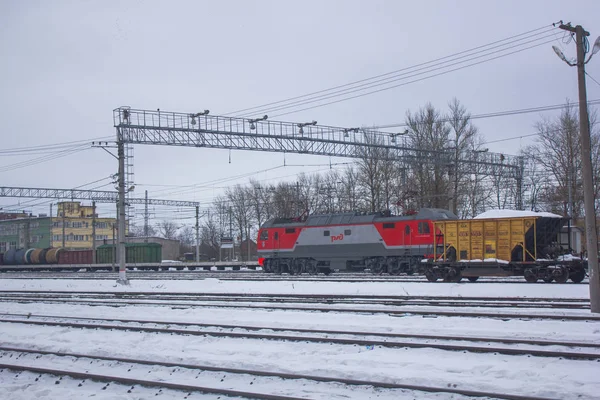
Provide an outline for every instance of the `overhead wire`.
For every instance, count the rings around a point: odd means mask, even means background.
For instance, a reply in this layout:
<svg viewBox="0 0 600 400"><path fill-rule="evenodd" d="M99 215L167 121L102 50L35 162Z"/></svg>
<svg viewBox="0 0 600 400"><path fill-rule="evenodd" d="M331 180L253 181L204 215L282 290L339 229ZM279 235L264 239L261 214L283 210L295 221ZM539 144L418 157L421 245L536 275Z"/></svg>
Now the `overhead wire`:
<svg viewBox="0 0 600 400"><path fill-rule="evenodd" d="M600 86L600 82L599 82L595 79L586 71L585 74L593 81Z"/></svg>
<svg viewBox="0 0 600 400"><path fill-rule="evenodd" d="M8 165L0 166L0 173L4 172L8 172L13 170L27 167L40 164L49 161L64 157L83 151L87 150L91 147L87 146L77 146L77 147L59 151L43 156Z"/></svg>
<svg viewBox="0 0 600 400"><path fill-rule="evenodd" d="M465 65L445 71L444 71L420 78L383 88L336 100L300 109L274 115L273 117L278 117L325 106L342 102L376 93L377 93L389 90L436 77L477 65L514 54L550 43L556 39L551 39L553 40L546 41L527 47L503 54L484 60ZM305 104L316 102L312 101L310 102L306 102ZM352 91L350 91L345 94L352 93ZM317 100L318 102L325 99Z"/></svg>
<svg viewBox="0 0 600 400"><path fill-rule="evenodd" d="M543 106L518 109L495 112L470 115L468 119L481 119L515 115L537 112L549 111L563 109L568 106L564 104L556 104L558 105ZM398 127L405 127L409 125L405 122L397 123L371 126L370 129L382 129ZM594 99L587 102L588 106L600 104L600 99ZM448 122L452 121L452 118L443 118L438 120L440 122ZM568 105L573 108L580 103L572 103Z"/></svg>
<svg viewBox="0 0 600 400"><path fill-rule="evenodd" d="M555 31L554 27L550 29L550 25L544 25L544 26L502 39L489 43L475 47L459 52L432 60L378 75L325 89L281 100L239 110L227 113L222 115L240 114L252 110L252 113L260 113L256 110L260 110L271 106L288 102L316 95L333 91L342 88L352 86L357 84L374 80L387 76L392 75L426 65L434 63L464 54L472 52L500 43L543 30L546 32Z"/></svg>
<svg viewBox="0 0 600 400"><path fill-rule="evenodd" d="M452 59L436 64L431 62L416 65L433 64L422 68L409 67L399 71L409 71L385 78L320 95L311 97L308 95L298 97L306 97L305 99L296 101L283 101L278 105L267 108L261 108L251 113L246 113L239 116L247 116L269 112L278 111L289 108L295 108L302 105L323 101L327 99L337 97L370 89L376 87L387 85L394 82L433 72L499 53L531 43L534 43L544 39L550 39L550 40L481 61L469 64L447 71L411 81L385 88L340 100L338 102L390 89L407 84L420 81L468 67L490 61L551 42L556 40L554 34L516 44L513 43L529 38L518 39L519 40L492 47L485 50ZM275 115L275 117L292 113L287 112ZM547 33L556 29L555 27L541 33ZM506 47L495 51L489 51L499 47ZM466 57L471 57L461 61L456 61ZM323 105L332 104L333 103L327 103ZM353 84L341 85L348 86ZM415 73L419 71L423 72Z"/></svg>

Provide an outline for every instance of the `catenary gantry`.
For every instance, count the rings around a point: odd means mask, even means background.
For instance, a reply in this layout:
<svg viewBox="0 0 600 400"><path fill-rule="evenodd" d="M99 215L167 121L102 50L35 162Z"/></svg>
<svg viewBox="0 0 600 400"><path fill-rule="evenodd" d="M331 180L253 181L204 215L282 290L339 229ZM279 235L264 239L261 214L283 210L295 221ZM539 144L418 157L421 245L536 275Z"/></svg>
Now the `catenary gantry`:
<svg viewBox="0 0 600 400"><path fill-rule="evenodd" d="M309 124L209 115L205 113L194 114L156 110L144 110L121 107L113 110L113 121L117 131L117 139L125 143L262 151L356 158L364 157L364 148L378 148L387 150L377 155L382 159L399 161L409 165L435 164L440 163L446 164L456 161L465 166L472 166L470 173L492 176L501 175L521 180L523 173L523 157L497 153L475 151L461 152L459 160L455 160L453 150L427 150L409 147L401 134L389 133L363 128L346 128Z"/></svg>
<svg viewBox="0 0 600 400"><path fill-rule="evenodd" d="M0 197L18 197L31 198L85 200L90 200L103 203L115 203L118 199L118 193L113 191L88 190L72 189L29 188L19 187L0 187ZM144 204L160 206L187 207L198 207L199 203L197 202L174 200L136 198L129 198L127 201L132 204Z"/></svg>

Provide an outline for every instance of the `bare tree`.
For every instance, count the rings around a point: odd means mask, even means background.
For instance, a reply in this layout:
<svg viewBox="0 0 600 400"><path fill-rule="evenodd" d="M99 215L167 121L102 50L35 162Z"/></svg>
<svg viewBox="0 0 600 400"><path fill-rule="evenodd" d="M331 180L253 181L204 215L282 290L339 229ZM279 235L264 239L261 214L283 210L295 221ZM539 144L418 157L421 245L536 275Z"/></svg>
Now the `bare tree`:
<svg viewBox="0 0 600 400"><path fill-rule="evenodd" d="M409 128L411 146L419 151L413 167L414 185L416 185L420 193L417 203L418 207L448 208L448 183L447 172L452 166L445 161L447 157L447 150L449 146L451 129L445 122L444 116L429 103L423 108L413 114L409 111L406 115L406 121Z"/></svg>
<svg viewBox="0 0 600 400"><path fill-rule="evenodd" d="M172 221L164 220L159 223L156 226L157 231L159 236L168 239L176 239L177 232L179 228L177 224Z"/></svg>
<svg viewBox="0 0 600 400"><path fill-rule="evenodd" d="M358 183L363 188L366 195L366 199L370 211L373 212L381 209L382 203L381 198L383 181L382 177L385 161L385 156L383 148L375 147L374 146L383 144L383 139L368 131L363 128L362 133L364 138L364 142L371 146L365 146L358 149L360 157L357 163L357 169Z"/></svg>
<svg viewBox="0 0 600 400"><path fill-rule="evenodd" d="M129 230L129 234L130 236L139 237L144 237L146 236L145 229L143 225L133 225ZM156 235L156 230L150 224L148 227L148 235L146 235L150 237Z"/></svg>
<svg viewBox="0 0 600 400"><path fill-rule="evenodd" d="M450 133L452 154L452 163L449 169L450 186L451 190L450 197L451 211L457 214L460 206L462 194L460 189L470 178L469 170L471 166L461 162L467 152L480 151L480 147L476 143L478 129L472 125L471 116L463 105L455 98L449 104L449 110L448 123L451 129Z"/></svg>

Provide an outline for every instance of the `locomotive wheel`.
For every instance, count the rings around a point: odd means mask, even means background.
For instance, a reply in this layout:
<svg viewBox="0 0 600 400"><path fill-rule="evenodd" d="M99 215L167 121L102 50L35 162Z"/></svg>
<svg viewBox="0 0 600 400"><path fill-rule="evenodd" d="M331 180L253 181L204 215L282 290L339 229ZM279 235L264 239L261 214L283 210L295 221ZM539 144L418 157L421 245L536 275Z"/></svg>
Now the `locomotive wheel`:
<svg viewBox="0 0 600 400"><path fill-rule="evenodd" d="M548 277L549 276L545 276L543 279L544 282L546 283L550 283L555 279L552 276Z"/></svg>
<svg viewBox="0 0 600 400"><path fill-rule="evenodd" d="M401 269L402 264L401 264L397 261L391 261L389 265L388 266L388 271L390 275L400 275L401 271L402 267Z"/></svg>
<svg viewBox="0 0 600 400"><path fill-rule="evenodd" d="M568 268L564 267L560 267L562 268L556 269L554 271L554 280L558 283L566 283L569 277L569 273Z"/></svg>
<svg viewBox="0 0 600 400"><path fill-rule="evenodd" d="M316 266L316 262L314 261L308 261L305 269L307 273L308 273L311 275L316 275L318 274L318 270Z"/></svg>
<svg viewBox="0 0 600 400"><path fill-rule="evenodd" d="M386 267L387 267L384 261L382 260L374 260L371 267L372 273L376 275L380 275L384 272L386 271Z"/></svg>
<svg viewBox="0 0 600 400"><path fill-rule="evenodd" d="M280 265L279 261L274 261L271 266L271 269L274 274L281 274L282 272L281 263Z"/></svg>
<svg viewBox="0 0 600 400"><path fill-rule="evenodd" d="M290 266L289 271L290 275L300 275L302 272L302 265L300 260L293 260L290 264Z"/></svg>
<svg viewBox="0 0 600 400"><path fill-rule="evenodd" d="M473 277L468 277L467 279L471 282L475 282L480 278L477 276Z"/></svg>
<svg viewBox="0 0 600 400"><path fill-rule="evenodd" d="M579 283L582 282L585 277L585 270L582 268L571 273L570 276L571 281L575 283Z"/></svg>
<svg viewBox="0 0 600 400"><path fill-rule="evenodd" d="M524 272L524 276L525 280L529 283L534 283L538 281L537 271L535 271L531 269L526 269Z"/></svg>

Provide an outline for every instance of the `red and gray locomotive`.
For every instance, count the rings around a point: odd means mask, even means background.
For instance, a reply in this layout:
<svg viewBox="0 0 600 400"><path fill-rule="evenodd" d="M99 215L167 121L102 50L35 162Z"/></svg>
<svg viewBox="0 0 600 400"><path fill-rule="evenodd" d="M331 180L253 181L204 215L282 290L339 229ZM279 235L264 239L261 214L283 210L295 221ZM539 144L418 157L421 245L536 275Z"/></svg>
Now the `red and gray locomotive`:
<svg viewBox="0 0 600 400"><path fill-rule="evenodd" d="M279 218L271 219L261 226L258 233L257 248L260 262L265 272L298 274L303 273L315 274L321 272L327 274L335 270L360 270L369 269L375 274L386 273L396 275L403 273L411 274L418 271L421 261L433 254L434 232L433 221L457 219L456 215L448 210L425 208L412 215L394 216L384 212L366 214L357 212L320 215L312 215L305 219L295 218Z"/></svg>

